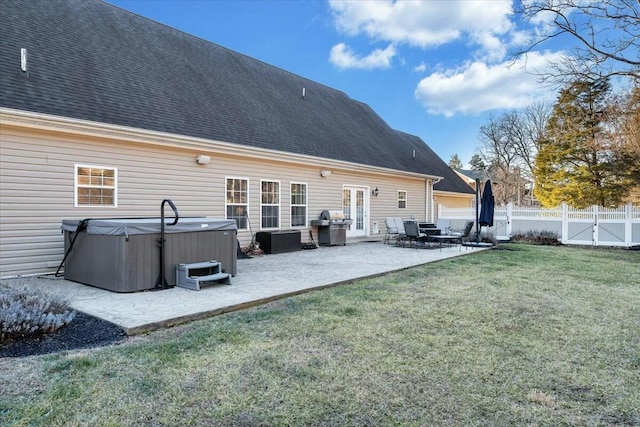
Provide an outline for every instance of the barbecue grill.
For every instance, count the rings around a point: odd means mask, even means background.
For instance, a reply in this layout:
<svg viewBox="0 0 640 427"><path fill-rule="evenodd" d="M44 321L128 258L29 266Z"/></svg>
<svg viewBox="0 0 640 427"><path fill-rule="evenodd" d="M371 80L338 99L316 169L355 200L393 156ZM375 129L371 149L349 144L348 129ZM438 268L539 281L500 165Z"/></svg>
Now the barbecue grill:
<svg viewBox="0 0 640 427"><path fill-rule="evenodd" d="M312 220L310 225L318 227L318 243L321 245L326 245L330 246L337 245L346 245L346 232L353 220L346 219L343 211L339 210L323 210L318 220Z"/></svg>

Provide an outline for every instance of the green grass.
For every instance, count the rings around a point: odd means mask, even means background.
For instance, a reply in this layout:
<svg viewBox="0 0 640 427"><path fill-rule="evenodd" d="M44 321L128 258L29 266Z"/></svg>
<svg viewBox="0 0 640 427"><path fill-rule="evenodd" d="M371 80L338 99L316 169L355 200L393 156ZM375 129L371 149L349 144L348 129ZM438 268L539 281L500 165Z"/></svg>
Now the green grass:
<svg viewBox="0 0 640 427"><path fill-rule="evenodd" d="M501 245L508 250L488 251L274 302L267 305L153 333L116 347L22 359L1 359L0 425L243 425L315 425L338 426L389 425L640 425L640 254L631 251L519 245Z"/></svg>

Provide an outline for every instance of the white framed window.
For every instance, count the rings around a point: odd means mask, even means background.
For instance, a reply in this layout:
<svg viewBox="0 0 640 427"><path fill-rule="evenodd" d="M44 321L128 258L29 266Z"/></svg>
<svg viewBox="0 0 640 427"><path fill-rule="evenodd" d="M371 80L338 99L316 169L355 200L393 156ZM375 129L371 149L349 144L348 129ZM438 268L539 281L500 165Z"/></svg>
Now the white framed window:
<svg viewBox="0 0 640 427"><path fill-rule="evenodd" d="M249 180L245 178L227 177L225 186L226 190L225 205L226 219L232 219L236 221L238 229L245 230L248 228L247 218L249 194L248 189Z"/></svg>
<svg viewBox="0 0 640 427"><path fill-rule="evenodd" d="M290 214L291 227L306 227L308 222L307 211L307 183L298 183L292 182L290 185L290 194L291 216Z"/></svg>
<svg viewBox="0 0 640 427"><path fill-rule="evenodd" d="M261 229L279 228L280 224L280 182L278 181L261 180Z"/></svg>
<svg viewBox="0 0 640 427"><path fill-rule="evenodd" d="M76 164L74 168L74 203L75 207L117 207L117 168L92 165L86 165Z"/></svg>
<svg viewBox="0 0 640 427"><path fill-rule="evenodd" d="M403 190L398 190L398 209L406 209L407 207L407 191Z"/></svg>

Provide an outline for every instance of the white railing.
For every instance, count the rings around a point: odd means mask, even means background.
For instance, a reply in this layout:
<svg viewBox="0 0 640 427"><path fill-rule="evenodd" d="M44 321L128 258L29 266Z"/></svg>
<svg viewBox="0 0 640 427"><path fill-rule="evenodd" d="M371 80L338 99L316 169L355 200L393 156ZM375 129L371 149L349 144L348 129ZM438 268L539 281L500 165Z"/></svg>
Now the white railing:
<svg viewBox="0 0 640 427"><path fill-rule="evenodd" d="M565 204L553 209L541 208L517 207L510 204L494 209L494 226L488 229L499 239L507 240L514 234L530 231L551 231L557 233L561 242L565 244L574 244L600 246L620 246L627 247L640 245L640 207L630 204L614 209L595 206L584 209L576 209ZM475 220L475 208L448 208L438 204L438 218L447 219L457 226L467 220Z"/></svg>

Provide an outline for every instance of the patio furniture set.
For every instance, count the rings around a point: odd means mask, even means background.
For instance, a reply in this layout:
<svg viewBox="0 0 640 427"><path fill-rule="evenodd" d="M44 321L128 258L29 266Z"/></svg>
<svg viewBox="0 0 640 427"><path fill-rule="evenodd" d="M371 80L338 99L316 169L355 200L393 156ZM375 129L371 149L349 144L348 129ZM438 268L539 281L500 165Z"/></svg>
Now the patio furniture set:
<svg viewBox="0 0 640 427"><path fill-rule="evenodd" d="M448 220L439 220L437 224L419 222L413 219L407 220L396 217L385 217L386 233L383 243L388 244L394 244L401 247L428 248L438 247L442 249L443 245L457 245L461 248L464 241L468 239L474 224L474 221L467 221L463 229L458 230L450 228Z"/></svg>

